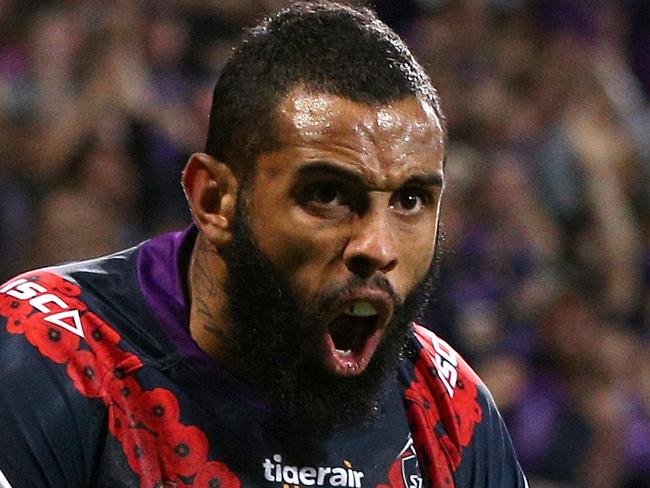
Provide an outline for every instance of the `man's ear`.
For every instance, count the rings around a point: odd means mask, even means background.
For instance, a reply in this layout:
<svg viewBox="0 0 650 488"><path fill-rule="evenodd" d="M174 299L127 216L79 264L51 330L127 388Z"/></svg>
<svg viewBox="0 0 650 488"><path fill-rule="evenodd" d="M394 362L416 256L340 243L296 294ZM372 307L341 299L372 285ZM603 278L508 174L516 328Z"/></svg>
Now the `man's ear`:
<svg viewBox="0 0 650 488"><path fill-rule="evenodd" d="M210 155L203 153L195 153L190 158L183 172L182 181L184 189L194 221L202 233L210 242L219 247L229 243L232 239L232 224L235 217L238 186L238 181L230 167L218 161Z"/></svg>

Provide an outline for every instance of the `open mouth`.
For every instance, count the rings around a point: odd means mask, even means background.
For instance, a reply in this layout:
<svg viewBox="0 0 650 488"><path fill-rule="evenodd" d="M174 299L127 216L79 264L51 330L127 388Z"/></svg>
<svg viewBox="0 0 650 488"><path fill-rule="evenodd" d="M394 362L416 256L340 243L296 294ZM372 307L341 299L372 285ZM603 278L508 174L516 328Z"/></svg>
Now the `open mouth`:
<svg viewBox="0 0 650 488"><path fill-rule="evenodd" d="M326 364L333 373L343 376L354 376L360 374L365 370L376 350L384 333L386 320L388 313L386 304L379 301L372 301L365 299L359 299L346 303L340 313L329 323L326 340L328 352Z"/></svg>

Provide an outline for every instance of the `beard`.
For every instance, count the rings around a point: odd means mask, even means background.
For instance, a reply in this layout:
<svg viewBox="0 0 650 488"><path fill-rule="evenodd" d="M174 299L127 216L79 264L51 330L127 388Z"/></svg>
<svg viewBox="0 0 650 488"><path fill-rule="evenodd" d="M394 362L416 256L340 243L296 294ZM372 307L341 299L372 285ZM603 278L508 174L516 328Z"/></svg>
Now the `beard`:
<svg viewBox="0 0 650 488"><path fill-rule="evenodd" d="M437 251L423 280L402 300L382 273L369 278L353 277L347 282L322 292L313 302L305 303L294 292L287 279L269 260L254 241L245 210L239 208L233 227L233 243L221 252L229 271L226 290L232 327L225 332L221 358L226 366L236 377L260 390L279 410L285 428L320 435L353 426L368 425L378 416L382 389L387 379L396 376L398 364L402 361L410 343L412 321L420 316L432 292L439 260ZM390 295L394 303L394 312L379 345L365 371L357 376L347 377L332 374L323 363L323 332L326 328L325 316L342 296L360 287L380 289Z"/></svg>

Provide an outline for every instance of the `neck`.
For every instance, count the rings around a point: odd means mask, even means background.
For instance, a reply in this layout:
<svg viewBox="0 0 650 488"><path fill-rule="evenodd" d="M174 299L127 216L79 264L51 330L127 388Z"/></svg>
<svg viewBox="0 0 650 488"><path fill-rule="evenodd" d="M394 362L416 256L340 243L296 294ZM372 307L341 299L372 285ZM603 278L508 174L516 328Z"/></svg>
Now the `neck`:
<svg viewBox="0 0 650 488"><path fill-rule="evenodd" d="M188 277L191 307L190 312L190 332L192 337L205 352L214 358L218 358L221 345L224 339L224 332L229 323L227 312L227 297L225 291L225 281L227 277L227 268L223 259L219 254L217 248L200 233L198 234L191 257Z"/></svg>

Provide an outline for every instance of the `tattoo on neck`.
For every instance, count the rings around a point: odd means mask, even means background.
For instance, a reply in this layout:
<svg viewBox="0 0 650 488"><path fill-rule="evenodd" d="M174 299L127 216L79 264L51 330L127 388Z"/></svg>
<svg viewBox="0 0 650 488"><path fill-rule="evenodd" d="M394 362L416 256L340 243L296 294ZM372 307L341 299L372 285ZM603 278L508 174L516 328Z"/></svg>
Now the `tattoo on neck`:
<svg viewBox="0 0 650 488"><path fill-rule="evenodd" d="M208 320L213 321L214 319L214 313L210 309L207 303L200 297L196 297L197 309L197 313L202 316Z"/></svg>
<svg viewBox="0 0 650 488"><path fill-rule="evenodd" d="M210 270L210 259L214 259L209 254L218 255L217 250L203 242L199 241L191 266L191 282L192 298L196 312L202 323L201 327L205 330L215 335L219 334L217 315L214 304L205 299L205 297L215 297L219 296L221 289L221 284Z"/></svg>

